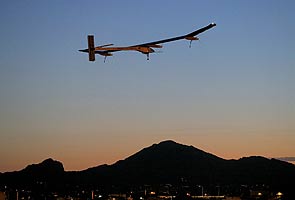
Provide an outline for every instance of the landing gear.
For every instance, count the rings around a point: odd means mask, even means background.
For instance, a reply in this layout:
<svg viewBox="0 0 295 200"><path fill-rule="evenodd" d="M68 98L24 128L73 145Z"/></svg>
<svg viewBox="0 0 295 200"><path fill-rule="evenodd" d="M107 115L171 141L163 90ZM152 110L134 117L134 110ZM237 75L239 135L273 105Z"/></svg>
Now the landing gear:
<svg viewBox="0 0 295 200"><path fill-rule="evenodd" d="M189 47L190 48L191 48L192 40L190 40Z"/></svg>
<svg viewBox="0 0 295 200"><path fill-rule="evenodd" d="M149 60L149 53L147 53L147 60Z"/></svg>
<svg viewBox="0 0 295 200"><path fill-rule="evenodd" d="M105 63L107 56L105 56L104 59L104 63Z"/></svg>

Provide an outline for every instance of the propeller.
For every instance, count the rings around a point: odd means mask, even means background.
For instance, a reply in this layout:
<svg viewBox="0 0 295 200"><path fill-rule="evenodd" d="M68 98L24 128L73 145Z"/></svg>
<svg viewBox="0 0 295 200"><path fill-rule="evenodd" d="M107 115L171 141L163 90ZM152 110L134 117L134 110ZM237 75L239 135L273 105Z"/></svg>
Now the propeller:
<svg viewBox="0 0 295 200"><path fill-rule="evenodd" d="M191 48L192 40L190 40L189 47L190 48Z"/></svg>
<svg viewBox="0 0 295 200"><path fill-rule="evenodd" d="M192 41L194 40L190 40L189 47L190 49L192 45ZM197 41L200 42L200 39L198 37Z"/></svg>

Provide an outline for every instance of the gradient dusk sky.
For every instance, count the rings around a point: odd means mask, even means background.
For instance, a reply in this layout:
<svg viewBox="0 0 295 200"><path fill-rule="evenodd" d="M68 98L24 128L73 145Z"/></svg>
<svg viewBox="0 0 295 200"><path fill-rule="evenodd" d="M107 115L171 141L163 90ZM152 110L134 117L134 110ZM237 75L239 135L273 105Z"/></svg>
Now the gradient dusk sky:
<svg viewBox="0 0 295 200"><path fill-rule="evenodd" d="M151 0L147 1L129 0L124 1L110 0L106 1L18 0L1 2L0 61L0 172L19 170L29 164L38 163L49 157L63 162L65 170L79 170L106 163L111 164L118 160L123 159L148 146L168 139L204 150L226 159L255 155L270 157L295 157L295 0L259 0L239 1L241 0L165 1ZM188 41L177 41L165 44L161 53L151 54L148 62L145 55L137 52L117 52L104 63L102 57L98 55L96 62L89 62L87 54L77 51L87 47L87 34L94 34L96 46L111 43L118 46L133 45L186 34L207 25L214 21L217 26L199 35L200 41L193 42L190 49Z"/></svg>

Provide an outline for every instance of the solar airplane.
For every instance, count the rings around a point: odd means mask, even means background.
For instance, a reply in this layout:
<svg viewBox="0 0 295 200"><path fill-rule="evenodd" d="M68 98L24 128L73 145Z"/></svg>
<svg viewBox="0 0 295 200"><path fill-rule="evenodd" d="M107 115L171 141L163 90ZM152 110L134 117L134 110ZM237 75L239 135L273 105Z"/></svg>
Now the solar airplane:
<svg viewBox="0 0 295 200"><path fill-rule="evenodd" d="M122 51L137 51L147 55L147 60L149 60L149 54L154 52L156 51L152 48L160 48L164 47L161 44L174 41L179 40L185 39L190 41L189 47L191 47L191 44L193 40L199 40L199 38L195 36L197 35L212 28L217 25L214 23L212 23L208 25L195 31L188 34L171 38L161 40L157 41L140 44L131 46L119 47L109 47L113 45L114 44L108 44L100 46L95 47L94 42L94 36L92 35L88 35L88 48L86 49L79 50L80 52L84 52L88 53L89 57L89 61L95 61L95 54L100 54L98 55L104 56L104 63L108 56L112 56L113 52Z"/></svg>

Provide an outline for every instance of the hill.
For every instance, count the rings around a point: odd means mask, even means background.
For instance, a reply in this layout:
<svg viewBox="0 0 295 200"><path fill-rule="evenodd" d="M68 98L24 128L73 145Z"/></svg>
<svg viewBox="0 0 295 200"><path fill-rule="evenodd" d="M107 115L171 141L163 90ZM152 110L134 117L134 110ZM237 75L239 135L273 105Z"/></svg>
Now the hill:
<svg viewBox="0 0 295 200"><path fill-rule="evenodd" d="M39 164L30 165L21 171L5 173L0 174L0 184L13 186L22 185L33 185L37 182L46 182L48 187L52 186L60 188L71 185L93 185L101 186L116 185L126 186L130 185L159 184L168 183L176 185L242 185L240 184L253 185L258 184L265 185L278 190L287 190L292 191L294 186L295 174L295 165L283 161L256 156L242 158L238 160L226 160L191 146L180 144L173 141L162 141L164 142L147 147L125 159L119 161L112 165L103 165L76 172L65 172L61 162L48 159Z"/></svg>

